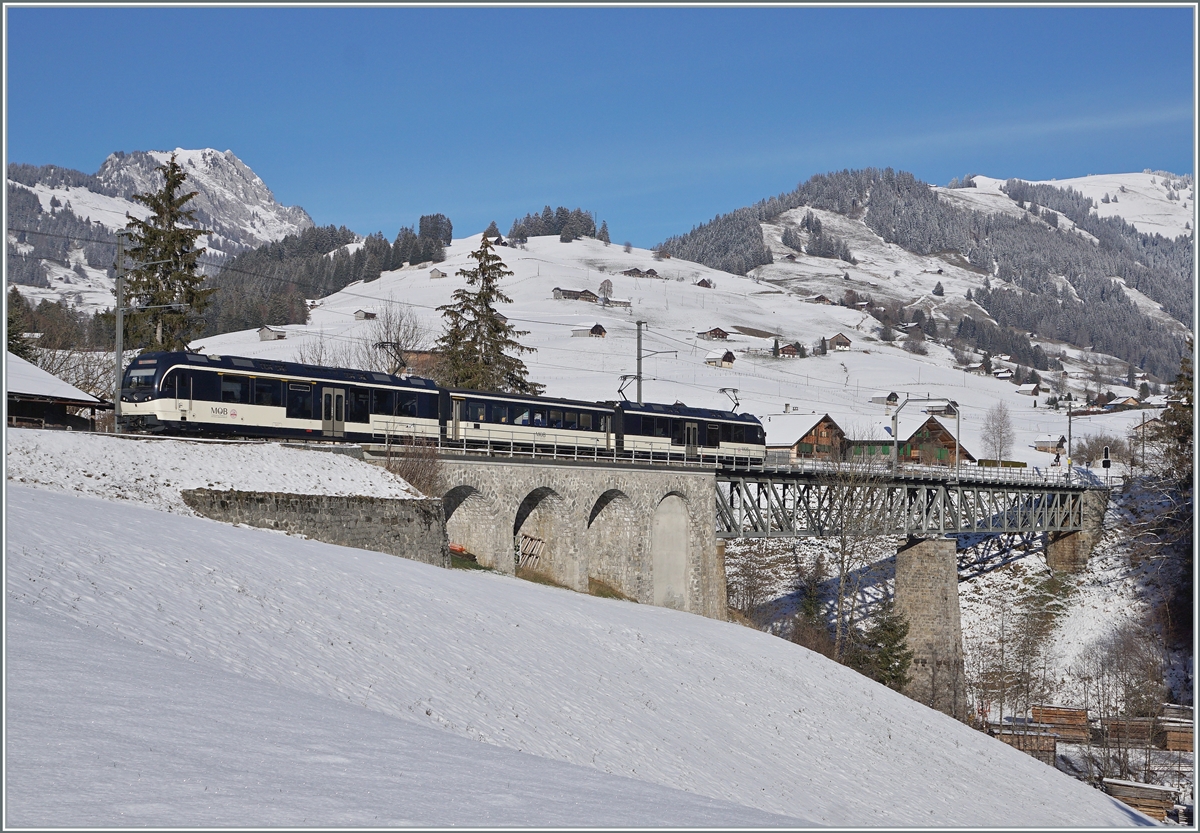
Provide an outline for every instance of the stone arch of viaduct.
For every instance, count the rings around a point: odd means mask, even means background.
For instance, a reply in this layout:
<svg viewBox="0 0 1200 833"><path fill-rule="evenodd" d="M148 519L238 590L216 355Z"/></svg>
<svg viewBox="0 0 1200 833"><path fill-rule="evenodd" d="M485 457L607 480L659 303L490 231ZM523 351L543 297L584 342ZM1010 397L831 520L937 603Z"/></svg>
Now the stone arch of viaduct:
<svg viewBox="0 0 1200 833"><path fill-rule="evenodd" d="M712 473L619 466L558 464L553 461L525 461L506 459L443 459L444 486L443 503L449 540L464 547L483 565L511 575L516 571L516 544L522 535L543 541L536 569L557 583L587 593L590 579L600 581L638 602L677 609L719 619L726 618L726 591L723 550L716 537L713 516L715 482Z"/></svg>

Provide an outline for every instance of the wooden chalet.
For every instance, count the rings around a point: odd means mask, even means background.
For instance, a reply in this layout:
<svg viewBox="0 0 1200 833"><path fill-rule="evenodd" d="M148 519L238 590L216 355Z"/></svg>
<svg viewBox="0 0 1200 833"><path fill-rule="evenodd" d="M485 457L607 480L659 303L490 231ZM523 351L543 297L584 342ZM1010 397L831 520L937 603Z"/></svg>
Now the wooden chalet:
<svg viewBox="0 0 1200 833"><path fill-rule="evenodd" d="M826 305L833 305L835 301L822 294L820 294L811 298L807 299L807 302L812 303Z"/></svg>
<svg viewBox="0 0 1200 833"><path fill-rule="evenodd" d="M1034 439L1034 446L1037 451L1041 451L1049 453L1061 453L1065 450L1066 440L1065 435L1057 434L1043 434Z"/></svg>
<svg viewBox="0 0 1200 833"><path fill-rule="evenodd" d="M803 460L834 460L841 459L847 446L846 435L839 425L827 413L818 419L794 442L789 447L789 462L797 462Z"/></svg>
<svg viewBox="0 0 1200 833"><path fill-rule="evenodd" d="M846 351L850 350L852 341L842 333L838 333L827 340L829 347L836 351Z"/></svg>
<svg viewBox="0 0 1200 833"><path fill-rule="evenodd" d="M597 323L589 327L586 326L572 329L572 337L591 337L602 338L606 337L606 330L601 324Z"/></svg>
<svg viewBox="0 0 1200 833"><path fill-rule="evenodd" d="M895 392L884 393L880 392L871 396L870 401L873 404L883 404L889 407L893 407L899 404L899 395Z"/></svg>
<svg viewBox="0 0 1200 833"><path fill-rule="evenodd" d="M377 313L360 309L355 311L354 316L356 320L373 320L377 318Z"/></svg>
<svg viewBox="0 0 1200 833"><path fill-rule="evenodd" d="M727 349L718 349L707 354L705 358L705 364L716 367L727 368L731 368L735 360L734 352Z"/></svg>
<svg viewBox="0 0 1200 833"><path fill-rule="evenodd" d="M1028 383L1017 386L1017 393L1019 394L1029 396L1037 396L1042 393L1042 389L1039 383Z"/></svg>
<svg viewBox="0 0 1200 833"><path fill-rule="evenodd" d="M96 410L111 410L113 405L75 387L12 353L6 353L7 424L12 427L70 429L75 430L94 430ZM88 409L92 414L87 419L79 414Z"/></svg>
<svg viewBox="0 0 1200 833"><path fill-rule="evenodd" d="M701 338L709 340L727 340L729 333L718 327L715 327L708 331L698 333L697 335Z"/></svg>
<svg viewBox="0 0 1200 833"><path fill-rule="evenodd" d="M262 326L257 331L260 341L286 340L287 334L285 330L268 326Z"/></svg>
<svg viewBox="0 0 1200 833"><path fill-rule="evenodd" d="M781 357L792 358L802 356L802 345L798 342L795 343L789 343L781 345L779 349L779 354Z"/></svg>
<svg viewBox="0 0 1200 833"><path fill-rule="evenodd" d="M448 277L447 273L440 269L435 267L429 273L431 278L436 279Z"/></svg>
<svg viewBox="0 0 1200 833"><path fill-rule="evenodd" d="M954 433L933 416L929 416L899 447L898 452L900 460L929 465L942 465L953 466L956 462L956 453L961 454L961 459L970 462L975 462L974 456L960 444L956 444Z"/></svg>
<svg viewBox="0 0 1200 833"><path fill-rule="evenodd" d="M652 268L645 270L642 274L647 277L658 277L659 275L655 269Z"/></svg>

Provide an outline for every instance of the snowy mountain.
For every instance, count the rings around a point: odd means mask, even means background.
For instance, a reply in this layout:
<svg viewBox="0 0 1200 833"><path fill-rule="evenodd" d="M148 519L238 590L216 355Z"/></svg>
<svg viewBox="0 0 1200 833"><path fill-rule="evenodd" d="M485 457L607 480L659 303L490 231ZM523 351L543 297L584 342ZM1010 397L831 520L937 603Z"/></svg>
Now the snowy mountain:
<svg viewBox="0 0 1200 833"><path fill-rule="evenodd" d="M210 264L313 227L313 221L301 207L280 205L264 182L231 151L177 149L173 150L111 154L94 176L51 166L40 168L11 164L8 171L10 279L34 305L42 300L65 300L88 313L112 307L112 281L106 273L114 258L113 233L125 227L127 214L142 219L149 215L146 207L130 199L133 194L150 192L162 185L156 169L174 154L189 176L185 185L198 193L188 205L195 210L198 223L213 233L199 238L198 244L208 248L204 261ZM22 228L68 235L73 241L21 233ZM14 263L13 252L25 255L25 262Z"/></svg>
<svg viewBox="0 0 1200 833"><path fill-rule="evenodd" d="M339 476L327 475L334 456L253 443L227 448L208 443L15 430L8 432L6 603L7 711L6 822L20 826L72 825L319 826L848 827L1089 827L1149 826L1146 817L1032 758L805 649L748 628L660 608L572 593L489 572L445 570L395 557L219 523L163 507L165 495L211 475L203 460L218 450L242 463L220 471L218 487L256 488L267 470L279 485L321 477L335 491L344 480L365 485L383 473L342 458ZM156 490L138 481L148 470L161 470ZM80 473L67 484L56 475L64 466Z"/></svg>

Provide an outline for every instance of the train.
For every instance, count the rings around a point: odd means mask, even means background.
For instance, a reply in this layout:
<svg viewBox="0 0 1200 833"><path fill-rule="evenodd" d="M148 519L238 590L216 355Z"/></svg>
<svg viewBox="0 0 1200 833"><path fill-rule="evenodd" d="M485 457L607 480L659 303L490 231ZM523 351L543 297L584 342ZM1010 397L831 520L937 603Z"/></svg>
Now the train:
<svg viewBox="0 0 1200 833"><path fill-rule="evenodd" d="M268 359L186 352L146 352L133 359L122 378L120 427L123 431L193 436L313 440L370 444L434 443L441 447L496 454L546 455L662 462L693 462L723 465L761 465L765 458L765 434L761 423L754 415L682 405L623 401L596 402L444 387L430 379L354 369L326 367Z"/></svg>

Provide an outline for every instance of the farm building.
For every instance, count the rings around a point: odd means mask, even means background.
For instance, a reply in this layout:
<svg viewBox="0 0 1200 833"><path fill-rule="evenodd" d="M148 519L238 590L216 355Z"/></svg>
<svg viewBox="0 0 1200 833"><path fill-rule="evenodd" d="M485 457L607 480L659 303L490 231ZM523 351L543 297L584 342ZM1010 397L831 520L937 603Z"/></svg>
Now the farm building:
<svg viewBox="0 0 1200 833"><path fill-rule="evenodd" d="M883 404L890 407L899 404L899 396L896 392L880 393L872 395L869 401L873 404Z"/></svg>
<svg viewBox="0 0 1200 833"><path fill-rule="evenodd" d="M698 281L695 285L699 287L706 288L713 288L713 284L709 279L705 278Z"/></svg>
<svg viewBox="0 0 1200 833"><path fill-rule="evenodd" d="M1028 383L1017 386L1017 393L1019 394L1029 396L1037 396L1041 394L1042 390L1039 383Z"/></svg>
<svg viewBox="0 0 1200 833"><path fill-rule="evenodd" d="M781 345L779 349L779 356L789 358L805 356L804 347L798 342Z"/></svg>
<svg viewBox="0 0 1200 833"><path fill-rule="evenodd" d="M729 333L718 327L715 327L710 330L705 332L701 332L697 334L700 338L711 340L727 340Z"/></svg>
<svg viewBox="0 0 1200 833"><path fill-rule="evenodd" d="M269 341L286 339L287 334L285 330L268 326L262 326L257 331L260 341Z"/></svg>
<svg viewBox="0 0 1200 833"><path fill-rule="evenodd" d="M733 352L729 350L723 350L719 349L708 353L705 358L705 364L712 366L726 368L732 368L735 358Z"/></svg>
<svg viewBox="0 0 1200 833"><path fill-rule="evenodd" d="M113 405L84 392L12 353L6 353L6 377L8 426L19 427L59 428L94 431L96 410L111 410ZM67 411L91 410L91 416L86 418Z"/></svg>
<svg viewBox="0 0 1200 833"><path fill-rule="evenodd" d="M828 339L828 346L836 351L848 351L851 346L851 340L842 333L839 333Z"/></svg>
<svg viewBox="0 0 1200 833"><path fill-rule="evenodd" d="M435 279L439 278L443 278L447 277L447 273L440 269L435 267L430 272L430 277Z"/></svg>
<svg viewBox="0 0 1200 833"><path fill-rule="evenodd" d="M1066 440L1065 435L1057 434L1044 434L1035 438L1034 444L1035 450L1051 453L1061 453L1065 450Z"/></svg>
<svg viewBox="0 0 1200 833"><path fill-rule="evenodd" d="M604 338L606 335L606 330L601 324L597 323L589 327L587 326L572 329L572 337L589 337Z"/></svg>
<svg viewBox="0 0 1200 833"><path fill-rule="evenodd" d="M355 311L354 316L356 320L373 320L377 318L377 313L360 309Z"/></svg>

